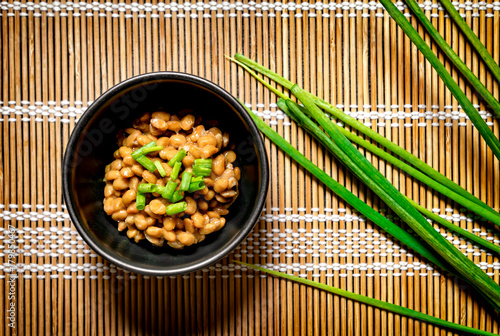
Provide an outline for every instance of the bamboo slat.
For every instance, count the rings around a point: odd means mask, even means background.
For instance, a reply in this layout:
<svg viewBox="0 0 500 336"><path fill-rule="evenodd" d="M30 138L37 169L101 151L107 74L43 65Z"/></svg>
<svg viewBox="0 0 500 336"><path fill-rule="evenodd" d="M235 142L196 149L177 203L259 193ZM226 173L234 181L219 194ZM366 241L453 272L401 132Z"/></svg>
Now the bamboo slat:
<svg viewBox="0 0 500 336"><path fill-rule="evenodd" d="M271 278L235 264L234 260L255 263L418 310L457 323L499 333L500 323L477 293L459 281L443 276L431 264L364 219L265 138L271 173L269 193L261 217L249 237L227 257L201 271L178 277L147 277L122 270L96 255L81 239L72 224L62 198L61 169L64 150L76 122L98 96L118 82L139 74L155 71L180 71L195 74L218 84L243 101L306 156L374 208L391 216L389 209L276 106L276 96L223 56L241 52L335 105L414 154L499 211L500 207L500 165L430 65L391 19L380 4L366 0L337 2L255 2L128 0L124 2L11 1L0 3L0 82L0 260L0 312L15 303L17 329L10 328L6 319L0 321L0 335L192 335L442 335L445 330L279 279ZM465 229L500 244L499 231L472 217L452 201L422 186L402 172L367 152L367 157L400 191ZM418 1L436 28L498 100L500 93L498 84L437 1ZM458 9L498 63L500 60L500 9L498 1L459 1ZM467 83L440 52L402 2L397 2L483 115L498 137L500 126ZM500 258L442 230L444 236L500 283ZM9 225L17 228L18 270L8 272L6 244ZM16 296L9 300L9 279L16 278Z"/></svg>

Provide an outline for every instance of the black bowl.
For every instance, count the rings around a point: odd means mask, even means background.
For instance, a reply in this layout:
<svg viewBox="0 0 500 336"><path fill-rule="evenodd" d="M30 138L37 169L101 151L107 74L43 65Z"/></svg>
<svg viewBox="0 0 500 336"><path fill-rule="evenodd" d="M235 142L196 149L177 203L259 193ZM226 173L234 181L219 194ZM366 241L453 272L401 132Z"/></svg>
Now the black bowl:
<svg viewBox="0 0 500 336"><path fill-rule="evenodd" d="M188 74L172 72L157 72L134 77L118 84L95 100L78 122L69 140L65 154L63 168L63 180L64 196L69 214L77 230L88 245L101 256L117 266L138 273L161 276L185 274L205 267L228 255L252 230L261 212L266 196L269 178L267 156L260 133L243 106L230 94L215 84L204 79ZM241 168L240 193L236 201L230 206L225 227L219 231L206 236L205 241L176 251L168 246L156 247L144 240L138 244L128 239L124 232L118 232L116 223L103 211L104 185L103 179L105 165L113 161L113 152L117 149L116 136L119 130L131 126L133 120L146 112L161 109L175 113L185 108L194 109L195 114L201 114L204 120L217 120L221 129L229 133L231 142L236 143L237 165Z"/></svg>

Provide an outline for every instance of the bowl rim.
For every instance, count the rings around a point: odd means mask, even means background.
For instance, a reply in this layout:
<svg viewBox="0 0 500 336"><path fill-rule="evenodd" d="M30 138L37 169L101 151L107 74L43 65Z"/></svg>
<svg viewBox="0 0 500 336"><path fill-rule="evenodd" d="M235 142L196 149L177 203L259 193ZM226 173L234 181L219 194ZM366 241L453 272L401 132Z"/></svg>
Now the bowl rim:
<svg viewBox="0 0 500 336"><path fill-rule="evenodd" d="M190 273L211 265L229 254L250 234L257 222L267 196L269 181L269 170L267 152L261 134L251 117L238 99L218 85L204 78L187 73L171 71L160 71L147 73L132 77L118 83L99 96L87 109L76 124L69 138L64 155L62 180L64 201L71 220L77 231L92 250L109 262L126 270L145 275L168 276L180 275ZM69 191L71 171L69 167L74 149L78 139L81 135L89 121L99 109L117 94L136 84L145 84L155 80L178 80L199 85L208 90L215 93L227 101L240 116L248 126L256 147L260 163L261 178L255 207L246 221L242 229L233 239L214 255L199 262L186 266L182 266L169 270L152 270L148 268L129 264L110 255L95 242L86 231L84 227L78 220L73 200Z"/></svg>

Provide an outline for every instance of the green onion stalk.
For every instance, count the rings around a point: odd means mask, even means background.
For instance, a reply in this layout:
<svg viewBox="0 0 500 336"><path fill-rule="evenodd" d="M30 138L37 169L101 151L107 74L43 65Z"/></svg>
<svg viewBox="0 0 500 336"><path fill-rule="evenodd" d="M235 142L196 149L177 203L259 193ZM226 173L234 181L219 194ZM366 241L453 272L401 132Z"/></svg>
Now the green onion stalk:
<svg viewBox="0 0 500 336"><path fill-rule="evenodd" d="M309 111L313 117L338 146L337 155L346 166L377 195L406 223L430 246L460 274L471 284L477 288L497 306L500 306L500 286L487 275L476 265L436 231L427 221L406 199L351 143L340 131L336 125L317 107L312 99L298 86L294 85L291 90L292 94L299 99Z"/></svg>
<svg viewBox="0 0 500 336"><path fill-rule="evenodd" d="M367 136L403 159L433 179L454 192L477 204L487 210L498 216L497 212L466 190L436 170L420 159L363 124L327 102L309 93L308 94L317 105L335 118L341 121ZM289 90L295 84L257 63L240 54L236 54L234 59L230 58L229 59L240 65L246 70L255 78L272 91L283 99L288 99L288 96L279 91L257 75L253 70L257 71Z"/></svg>
<svg viewBox="0 0 500 336"><path fill-rule="evenodd" d="M440 0L443 7L444 7L460 29L469 40L481 58L482 58L493 74L498 82L500 82L500 68L486 48L481 42L477 36L463 19L460 14L449 0Z"/></svg>
<svg viewBox="0 0 500 336"><path fill-rule="evenodd" d="M153 161L151 160L147 157L143 155L138 157L135 160L152 173L154 173L155 172L157 168Z"/></svg>
<svg viewBox="0 0 500 336"><path fill-rule="evenodd" d="M500 142L490 129L461 89L441 62L411 24L397 8L391 0L379 0L387 11L413 43L418 48L433 67L441 78L450 91L460 104L462 108L481 135L498 160L500 160Z"/></svg>
<svg viewBox="0 0 500 336"><path fill-rule="evenodd" d="M457 273L461 274L465 279L475 287L498 309L500 301L500 287L489 277L438 233L417 211L352 145L340 132L335 124L320 111L316 105L322 101L302 90L289 81L277 75L271 71L240 55L234 56L238 61L247 60L244 64L262 73L287 88L291 89L293 94L303 103L320 125L337 144L344 150L347 157L355 158L354 165L346 159L344 163L352 169L360 179L364 182L396 212L401 219L407 223L431 246L456 269ZM384 138L386 142L391 142Z"/></svg>
<svg viewBox="0 0 500 336"><path fill-rule="evenodd" d="M398 239L399 241L415 251L434 264L444 270L451 271L450 267L432 251L430 247L380 214L352 193L340 183L336 181L313 163L309 160L289 143L267 125L263 120L258 117L247 108L247 110L259 129L271 140L294 160L312 174L333 192L340 197L363 215L385 231Z"/></svg>
<svg viewBox="0 0 500 336"><path fill-rule="evenodd" d="M157 186L156 184L146 183L140 183L138 186L138 192L143 193L151 193L156 192L157 188Z"/></svg>
<svg viewBox="0 0 500 336"><path fill-rule="evenodd" d="M188 192L191 193L193 193L199 190L201 190L205 188L205 183L202 181L197 181L189 184Z"/></svg>
<svg viewBox="0 0 500 336"><path fill-rule="evenodd" d="M476 235L453 224L418 204L414 201L409 198L407 198L410 203L419 211L426 217L433 221L462 236L472 241L493 252L500 254L500 246L494 244Z"/></svg>
<svg viewBox="0 0 500 336"><path fill-rule="evenodd" d="M254 114L247 108L247 110L259 129L274 143L304 168L312 174L333 192L344 200L368 219L390 234L401 242L421 255L435 265L448 272L459 277L464 278L460 273L457 274L450 265L429 248L427 244L417 239L366 204L343 186L310 161L289 143L273 130L261 119ZM480 291L488 302L496 309L500 311L499 306L494 303L492 299Z"/></svg>
<svg viewBox="0 0 500 336"><path fill-rule="evenodd" d="M187 152L182 148L180 148L172 158L173 159L169 160L167 164L172 167L174 167L176 162L181 162L183 158L187 155Z"/></svg>
<svg viewBox="0 0 500 336"><path fill-rule="evenodd" d="M433 189L463 205L470 210L483 217L500 226L500 214L485 208L465 197L457 193L429 177L423 173L388 153L371 143L354 134L343 128L339 128L343 135L351 141L360 145L371 152L409 174ZM304 116L307 120L307 122L298 119L288 107L288 105L294 106L294 110L299 109L304 114L310 114L307 110L291 100L280 98L277 105L280 109L306 129L309 129L313 135L321 132L318 126L308 118ZM312 128L318 128L314 131L310 130ZM323 142L320 138L318 140Z"/></svg>
<svg viewBox="0 0 500 336"><path fill-rule="evenodd" d="M454 51L432 24L418 4L415 0L406 0L407 5L412 11L428 32L429 34L457 68L492 109L496 118L500 118L500 104L481 82ZM489 54L485 49L485 53Z"/></svg>
<svg viewBox="0 0 500 336"><path fill-rule="evenodd" d="M166 172L161 163L159 162L161 161L154 161L155 166L159 173L161 177L165 177L166 176Z"/></svg>
<svg viewBox="0 0 500 336"><path fill-rule="evenodd" d="M413 176L449 197L456 199L461 199L462 197L431 179L417 170L394 157L372 144L352 133L342 128L339 128L343 135L345 135L348 139L361 145L373 153L389 162L394 164L408 173ZM288 115L302 127L304 128L327 148L334 156L336 151L332 150L336 145L313 121L305 115L309 113L305 108L290 100L279 99L277 106ZM457 226L436 215L407 197L409 202L426 217L467 238L494 252L500 253L500 247ZM484 209L471 202L465 199L464 203L470 206L480 212L484 211ZM492 213L486 212L487 217Z"/></svg>
<svg viewBox="0 0 500 336"><path fill-rule="evenodd" d="M171 198L171 202L174 203L175 203L183 199L184 197L184 191L180 190L176 190L172 196Z"/></svg>
<svg viewBox="0 0 500 336"><path fill-rule="evenodd" d="M139 210L144 210L146 201L146 197L145 196L142 192L138 191L136 197L136 208Z"/></svg>
<svg viewBox="0 0 500 336"><path fill-rule="evenodd" d="M500 142L490 129L461 89L441 62L411 24L390 0L381 0L380 2L391 16L434 68L450 91L460 104L462 108L483 138L498 160L500 160ZM283 80L289 90L294 84L287 80ZM237 60L242 61L241 55L237 54L234 56ZM265 75L273 79L271 76Z"/></svg>
<svg viewBox="0 0 500 336"><path fill-rule="evenodd" d="M178 184L174 182L171 180L169 180L166 185L164 190L161 196L166 199L170 201L172 197L178 185Z"/></svg>
<svg viewBox="0 0 500 336"><path fill-rule="evenodd" d="M378 308L404 316L419 320L439 326L462 332L478 335L484 335L493 336L493 333L454 323L404 307L365 296L324 284L292 275L272 270L258 266L238 261L234 261L239 264L263 272L270 274L274 276L290 280L325 291L332 293L336 295Z"/></svg>

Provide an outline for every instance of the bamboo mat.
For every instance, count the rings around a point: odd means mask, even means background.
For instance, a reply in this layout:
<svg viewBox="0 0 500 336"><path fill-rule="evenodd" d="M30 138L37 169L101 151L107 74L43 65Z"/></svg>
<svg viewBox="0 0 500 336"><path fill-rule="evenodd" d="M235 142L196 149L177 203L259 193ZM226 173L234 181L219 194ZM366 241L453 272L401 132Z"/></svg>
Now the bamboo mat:
<svg viewBox="0 0 500 336"><path fill-rule="evenodd" d="M276 98L223 56L240 52L256 60L329 101L418 156L498 210L500 205L500 168L496 161L438 76L376 1L278 3L258 2L124 2L111 2L1 2L0 95L0 170L0 302L0 312L6 312L14 303L16 328L9 328L7 319L0 319L0 335L125 335L202 334L233 335L444 335L447 331L299 285L259 274L234 264L233 259L256 263L428 313L451 321L499 333L499 324L489 312L490 308L464 284L441 275L433 266L363 219L265 139L270 160L271 182L265 209L252 234L230 256L197 273L176 277L150 277L133 274L111 265L91 251L74 230L61 196L61 161L70 132L93 100L117 82L141 73L163 70L189 72L214 81L242 100L314 162L377 209L390 215L386 207L276 108ZM457 224L498 244L499 232L461 211L459 206L426 188L384 162L368 156L401 191ZM500 89L436 0L419 2L436 27L497 98ZM500 61L500 2L459 1L455 4L495 58ZM500 260L495 256L449 233L446 237L499 283ZM499 125L454 68L450 70L499 137ZM17 247L17 270L9 267L12 247ZM412 17L401 1L396 5Z"/></svg>

